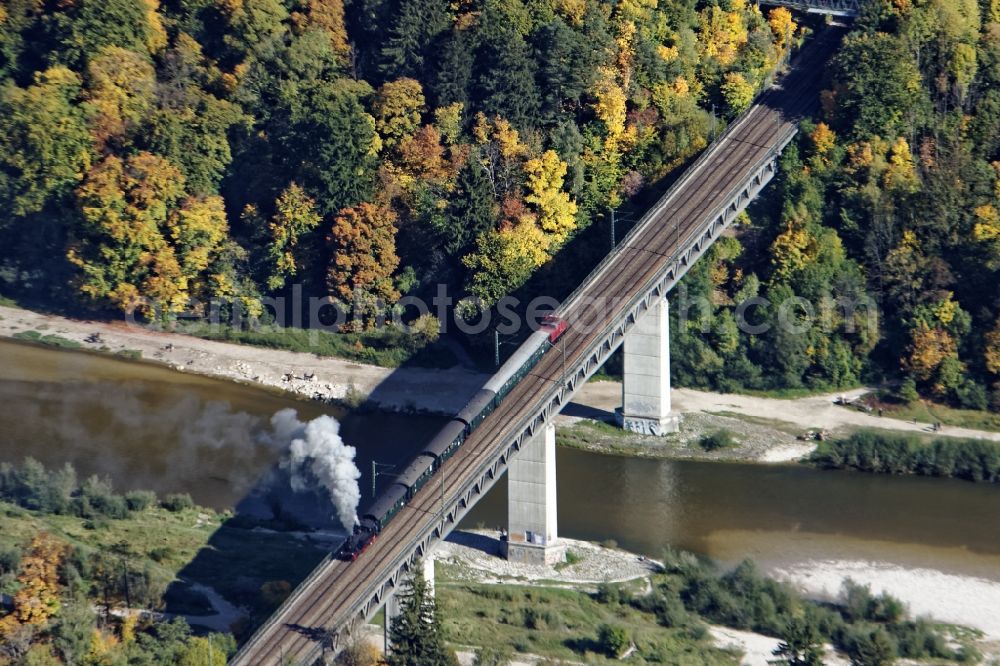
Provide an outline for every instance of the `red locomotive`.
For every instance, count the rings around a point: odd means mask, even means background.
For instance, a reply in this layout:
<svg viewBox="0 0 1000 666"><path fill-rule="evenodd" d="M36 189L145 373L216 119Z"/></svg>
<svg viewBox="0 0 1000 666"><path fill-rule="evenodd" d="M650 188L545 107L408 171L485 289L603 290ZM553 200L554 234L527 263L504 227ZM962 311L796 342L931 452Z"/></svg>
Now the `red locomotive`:
<svg viewBox="0 0 1000 666"><path fill-rule="evenodd" d="M568 322L564 319L560 318L553 314L544 315L541 321L541 328L549 333L548 338L549 342L553 344L557 341L568 328Z"/></svg>

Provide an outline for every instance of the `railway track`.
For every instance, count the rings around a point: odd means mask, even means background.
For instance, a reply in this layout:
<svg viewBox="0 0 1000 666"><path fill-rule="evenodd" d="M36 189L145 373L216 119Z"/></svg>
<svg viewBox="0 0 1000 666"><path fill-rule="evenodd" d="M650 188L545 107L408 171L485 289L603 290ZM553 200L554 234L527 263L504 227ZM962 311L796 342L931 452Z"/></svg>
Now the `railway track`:
<svg viewBox="0 0 1000 666"><path fill-rule="evenodd" d="M787 144L797 130L798 121L815 106L824 64L840 35L829 29L803 50L779 85L764 93L646 215L615 251L558 311L572 324L557 343L564 348L545 355L508 395L498 407L386 527L378 537L355 562L325 559L230 662L242 666L274 666L309 663L318 656L327 640L326 627L340 627L350 622L362 602L387 576L430 525L442 521L443 512L481 472L485 461L495 458L510 443L513 427L528 418L565 382L564 367L576 367L600 341L602 332L622 316L623 305L663 273L665 266L701 233L705 219L727 203L733 190L747 181L747 173ZM616 304L597 311L585 326L575 326L592 303L609 296L618 299Z"/></svg>

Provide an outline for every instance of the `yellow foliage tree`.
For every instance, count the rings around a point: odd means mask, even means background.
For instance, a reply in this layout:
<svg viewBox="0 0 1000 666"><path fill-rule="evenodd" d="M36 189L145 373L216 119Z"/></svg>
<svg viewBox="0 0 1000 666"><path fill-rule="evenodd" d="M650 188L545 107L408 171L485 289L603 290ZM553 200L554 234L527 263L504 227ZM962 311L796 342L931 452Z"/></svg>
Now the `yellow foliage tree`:
<svg viewBox="0 0 1000 666"><path fill-rule="evenodd" d="M142 121L154 98L156 83L156 75L152 64L147 57L126 49L114 46L104 47L98 56L88 62L89 84L87 98L95 112L91 121L93 133L98 146L102 147L109 138L123 134L128 127Z"/></svg>
<svg viewBox="0 0 1000 666"><path fill-rule="evenodd" d="M609 150L613 150L625 133L626 113L626 94L616 80L616 74L614 70L606 67L599 68L594 93L596 100L593 105L596 116L605 124L607 135L606 143Z"/></svg>
<svg viewBox="0 0 1000 666"><path fill-rule="evenodd" d="M782 50L788 47L797 27L791 11L784 7L778 7L771 10L768 15L768 24L774 36L777 46Z"/></svg>
<svg viewBox="0 0 1000 666"><path fill-rule="evenodd" d="M146 46L151 54L156 54L164 50L168 43L168 36L159 13L160 0L142 0L146 10L146 14L149 27L149 33L146 40Z"/></svg>
<svg viewBox="0 0 1000 666"><path fill-rule="evenodd" d="M325 31L329 38L333 51L342 58L346 59L350 52L350 47L345 22L345 13L343 0L306 0L300 4L304 10L291 14L291 20L299 33L309 27L318 27Z"/></svg>
<svg viewBox="0 0 1000 666"><path fill-rule="evenodd" d="M500 229L487 232L478 237L476 251L463 258L463 263L470 271L469 291L487 306L491 306L525 282L536 268L549 259L548 249L550 240L538 225L532 215L521 215L517 220L503 225Z"/></svg>
<svg viewBox="0 0 1000 666"><path fill-rule="evenodd" d="M0 636L7 635L19 625L39 625L44 623L60 609L59 596L58 571L67 551L67 545L44 532L33 537L27 553L21 559L17 580L20 586L13 599L13 612L0 619Z"/></svg>
<svg viewBox="0 0 1000 666"><path fill-rule="evenodd" d="M820 122L810 135L816 153L821 156L826 157L835 146L837 137L834 131L824 122Z"/></svg>
<svg viewBox="0 0 1000 666"><path fill-rule="evenodd" d="M904 366L912 372L916 378L922 381L927 381L931 379L937 369L946 358L953 356L956 352L956 343L950 334L941 328L920 325L911 331L911 340L908 350L908 354L904 361Z"/></svg>
<svg viewBox="0 0 1000 666"><path fill-rule="evenodd" d="M745 0L734 0L730 3L734 10L728 11L717 5L712 5L702 10L699 16L700 39L699 44L704 57L713 59L723 66L728 66L734 62L741 47L748 42L749 34L743 13L745 9Z"/></svg>
<svg viewBox="0 0 1000 666"><path fill-rule="evenodd" d="M489 119L480 111L475 117L472 133L476 145L474 153L475 157L481 164L493 190L494 197L498 200L502 200L519 185L519 181L522 171L522 162L528 155L528 147L521 142L518 131L506 120L499 116Z"/></svg>
<svg viewBox="0 0 1000 666"><path fill-rule="evenodd" d="M899 137L890 150L888 164L884 176L884 184L891 189L910 191L915 191L919 185L918 177L909 144L903 137Z"/></svg>
<svg viewBox="0 0 1000 666"><path fill-rule="evenodd" d="M108 299L125 312L136 306L146 310L152 303L167 312L181 311L190 296L210 292L211 279L202 273L219 254L228 234L222 199L216 196L204 198L185 196L185 179L178 169L162 158L149 153L139 153L124 160L111 155L95 166L76 192L83 223L68 252L68 259L80 269L79 286L81 292L94 299Z"/></svg>
<svg viewBox="0 0 1000 666"><path fill-rule="evenodd" d="M449 144L455 144L459 139L461 134L462 116L464 105L462 102L456 102L451 104L434 110L434 125L444 141Z"/></svg>
<svg viewBox="0 0 1000 666"><path fill-rule="evenodd" d="M386 148L396 147L415 132L420 125L425 108L425 99L421 84L412 78L404 77L384 84L380 87L373 105L376 129Z"/></svg>
<svg viewBox="0 0 1000 666"><path fill-rule="evenodd" d="M741 113L751 106L753 101L755 92L754 87L740 72L729 72L724 75L724 79L721 88L722 95L729 109L735 114Z"/></svg>
<svg viewBox="0 0 1000 666"><path fill-rule="evenodd" d="M538 213L538 223L542 230L551 236L553 244L557 246L563 243L568 235L576 226L577 205L562 188L567 171L567 165L554 150L548 150L539 157L527 161L525 165L528 193L524 198L527 203L535 205Z"/></svg>
<svg viewBox="0 0 1000 666"><path fill-rule="evenodd" d="M1000 265L1000 212L993 204L986 204L976 208L974 212L976 219L973 229L973 238L985 246L990 254L989 262L991 266Z"/></svg>
<svg viewBox="0 0 1000 666"><path fill-rule="evenodd" d="M787 220L785 230L775 238L770 248L772 265L774 266L774 277L778 280L784 280L805 266L816 257L818 250L818 245L814 236L809 232L804 223L805 213L801 203L798 208Z"/></svg>
<svg viewBox="0 0 1000 666"><path fill-rule="evenodd" d="M568 23L576 27L582 26L587 12L587 4L586 0L555 0L554 5L556 12L566 19Z"/></svg>

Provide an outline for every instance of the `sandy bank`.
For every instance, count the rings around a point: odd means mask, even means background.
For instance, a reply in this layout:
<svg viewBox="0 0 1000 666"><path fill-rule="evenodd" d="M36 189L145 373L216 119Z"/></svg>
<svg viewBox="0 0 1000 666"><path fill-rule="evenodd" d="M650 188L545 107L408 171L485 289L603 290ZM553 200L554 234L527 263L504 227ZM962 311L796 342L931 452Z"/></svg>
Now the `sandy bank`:
<svg viewBox="0 0 1000 666"><path fill-rule="evenodd" d="M971 576L956 575L929 568L907 568L887 562L843 559L829 560L809 560L776 570L772 573L792 582L810 595L822 599L833 599L837 597L845 580L850 578L859 583L869 585L876 592L886 592L900 599L907 604L912 615L929 617L937 621L964 625L981 630L988 640L1000 642L1000 582Z"/></svg>

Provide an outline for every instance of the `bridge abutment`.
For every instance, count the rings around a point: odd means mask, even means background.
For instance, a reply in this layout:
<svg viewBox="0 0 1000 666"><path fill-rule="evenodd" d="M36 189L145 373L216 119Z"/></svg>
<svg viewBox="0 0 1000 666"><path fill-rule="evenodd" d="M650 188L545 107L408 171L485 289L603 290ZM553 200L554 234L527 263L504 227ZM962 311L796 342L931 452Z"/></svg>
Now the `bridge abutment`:
<svg viewBox="0 0 1000 666"><path fill-rule="evenodd" d="M508 471L508 533L505 545L505 554L508 560L530 564L544 565L563 561L566 550L558 543L557 520L555 428L550 424L541 432L534 435L511 462Z"/></svg>
<svg viewBox="0 0 1000 666"><path fill-rule="evenodd" d="M663 299L647 311L626 335L624 341L623 397L622 408L616 411L616 417L620 426L629 431L649 435L661 436L678 431L680 419L679 414L671 412L670 387L669 328L669 308L667 299Z"/></svg>

